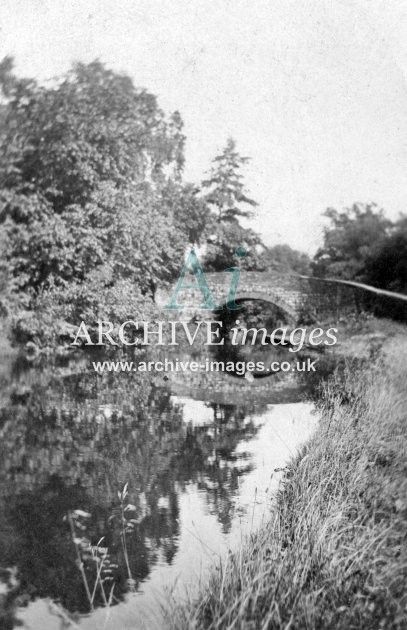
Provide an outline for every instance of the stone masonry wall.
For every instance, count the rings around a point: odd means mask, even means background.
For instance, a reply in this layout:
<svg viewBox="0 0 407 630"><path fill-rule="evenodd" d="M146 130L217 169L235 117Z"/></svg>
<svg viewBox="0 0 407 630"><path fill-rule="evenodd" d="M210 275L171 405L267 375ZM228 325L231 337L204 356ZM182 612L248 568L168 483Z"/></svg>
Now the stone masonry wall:
<svg viewBox="0 0 407 630"><path fill-rule="evenodd" d="M407 322L407 296L384 291L357 283L326 279L321 279L291 274L282 274L262 272L246 272L242 271L240 277L235 299L262 300L270 302L280 307L296 321L307 315L312 315L316 320L332 319L337 320L342 317L367 311L379 316L392 318ZM195 312L201 314L206 312L195 308L204 300L200 290L184 290L179 293L179 302L183 307L182 311L162 311L172 318L192 317ZM231 282L231 273L227 272L205 274L205 278L215 300L223 307L226 303ZM159 307L169 303L174 287L169 290L158 291L156 302ZM191 275L191 285L196 281Z"/></svg>

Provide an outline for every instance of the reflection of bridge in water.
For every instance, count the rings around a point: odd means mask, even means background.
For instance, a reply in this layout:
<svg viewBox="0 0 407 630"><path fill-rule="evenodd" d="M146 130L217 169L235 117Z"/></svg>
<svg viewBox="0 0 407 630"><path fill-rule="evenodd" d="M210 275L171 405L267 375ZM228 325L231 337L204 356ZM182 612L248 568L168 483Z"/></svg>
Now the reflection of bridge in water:
<svg viewBox="0 0 407 630"><path fill-rule="evenodd" d="M323 279L297 275L271 272L251 272L241 271L235 300L260 300L273 304L282 310L294 324L305 315L312 315L316 320L335 319L364 311L371 312L378 316L394 318L407 322L407 295L395 293L359 283L333 279ZM227 297L231 280L231 273L214 272L205 274L206 281L216 302L224 307ZM202 302L202 295L198 289L180 290L178 299L184 310L164 311L175 319L190 316L196 311L204 314L195 307ZM162 306L170 302L173 287L157 292L157 305Z"/></svg>
<svg viewBox="0 0 407 630"><path fill-rule="evenodd" d="M302 393L306 387L296 374L288 373L279 373L266 378L256 378L252 380L237 377L221 372L217 372L175 373L168 374L166 382L154 381L158 385L164 384L174 395L183 396L204 402L225 405L241 405L252 402L260 404L279 404L287 402L294 402L302 399Z"/></svg>
<svg viewBox="0 0 407 630"><path fill-rule="evenodd" d="M304 391L307 387L306 374L295 370L272 372L267 370L273 360L286 361L295 366L297 360L304 361L304 356L309 354L308 350L299 356L295 353L290 353L287 349L277 348L270 345L263 346L261 353L254 358L251 352L233 358L226 353L216 352L199 343L200 355L191 357L190 348L154 348L154 361L163 361L167 358L174 367L176 359L185 366L192 360L196 360L199 367L198 371L175 369L151 373L154 386L165 389L178 396L185 396L208 403L243 406L248 403L277 404L301 400ZM248 361L262 361L265 367L264 372L245 372ZM239 366L235 373L226 370L226 366L232 363ZM311 354L318 356L314 350ZM257 352L254 346L252 352Z"/></svg>

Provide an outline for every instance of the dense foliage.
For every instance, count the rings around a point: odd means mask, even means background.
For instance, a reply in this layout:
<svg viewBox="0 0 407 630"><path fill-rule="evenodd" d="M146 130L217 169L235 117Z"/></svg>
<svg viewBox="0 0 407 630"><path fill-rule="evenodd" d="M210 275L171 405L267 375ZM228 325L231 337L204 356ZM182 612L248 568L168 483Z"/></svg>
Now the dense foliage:
<svg viewBox="0 0 407 630"><path fill-rule="evenodd" d="M366 278L372 285L398 292L407 293L407 217L404 216L394 223L389 233L385 238L380 240L366 263Z"/></svg>
<svg viewBox="0 0 407 630"><path fill-rule="evenodd" d="M311 275L311 260L307 254L294 249L286 244L278 244L267 249L268 259L273 266L284 270L289 269L303 275Z"/></svg>
<svg viewBox="0 0 407 630"><path fill-rule="evenodd" d="M0 219L2 230L1 282L7 289L9 299L17 297L19 305L40 312L46 300L48 311L52 293L63 317L65 293L66 310L85 311L96 302L92 316L97 317L101 300L109 293L119 296L124 282L135 286L136 292L151 300L158 284L169 282L177 273L188 242L198 242L204 236L208 213L206 204L197 198L197 190L181 182L184 139L180 115L176 112L167 118L158 106L155 96L134 86L129 78L106 69L101 63L77 64L66 76L46 86L13 76L11 60L5 58L0 67L1 106L0 169Z"/></svg>
<svg viewBox="0 0 407 630"><path fill-rule="evenodd" d="M331 221L324 234L324 243L315 256L313 264L314 275L319 276L362 281L384 289L402 292L407 292L407 217L401 217L397 222L392 222L385 217L383 211L373 204L356 204L340 212L330 207L324 214Z"/></svg>

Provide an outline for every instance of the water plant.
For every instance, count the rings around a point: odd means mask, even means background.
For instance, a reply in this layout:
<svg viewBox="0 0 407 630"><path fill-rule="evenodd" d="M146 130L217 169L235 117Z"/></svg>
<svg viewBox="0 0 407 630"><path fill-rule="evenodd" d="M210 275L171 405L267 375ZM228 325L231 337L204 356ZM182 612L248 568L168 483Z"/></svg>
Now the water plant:
<svg viewBox="0 0 407 630"><path fill-rule="evenodd" d="M81 575L84 588L89 605L90 613L94 610L98 597L102 599L100 603L109 609L116 600L114 594L115 585L114 572L119 566L113 562L108 546L103 545L105 537L100 538L96 544L91 544L90 538L86 535L87 523L92 514L80 509L76 509L69 512L65 518L69 524L72 542L75 548L76 562ZM128 502L128 483L126 483L121 491L117 491L120 503L118 509L120 524L119 536L127 573L127 579L126 584L129 592L135 593L137 584L131 572L126 537L133 532L138 521L131 516L137 508ZM115 512L110 520L117 520Z"/></svg>

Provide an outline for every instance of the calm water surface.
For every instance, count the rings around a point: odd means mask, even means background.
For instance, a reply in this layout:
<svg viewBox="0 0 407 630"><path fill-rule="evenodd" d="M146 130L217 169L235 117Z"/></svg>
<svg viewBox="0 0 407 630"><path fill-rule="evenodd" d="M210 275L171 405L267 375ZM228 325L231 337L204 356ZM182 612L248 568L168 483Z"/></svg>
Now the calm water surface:
<svg viewBox="0 0 407 630"><path fill-rule="evenodd" d="M163 628L161 608L170 594L178 599L193 595L211 566L265 518L285 464L312 432L316 423L312 402L305 402L306 383L289 374L250 381L220 374L159 374L94 374L87 358L59 366L27 367L4 363L1 370L0 462L0 628L22 626L33 630L75 627L70 620L82 629ZM107 597L112 593L112 605L107 619L103 593L95 584L96 566L95 554L106 555L101 575ZM85 579L94 601L91 612L84 584ZM127 483L127 495L118 497Z"/></svg>

